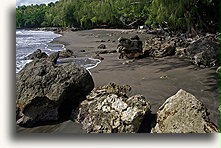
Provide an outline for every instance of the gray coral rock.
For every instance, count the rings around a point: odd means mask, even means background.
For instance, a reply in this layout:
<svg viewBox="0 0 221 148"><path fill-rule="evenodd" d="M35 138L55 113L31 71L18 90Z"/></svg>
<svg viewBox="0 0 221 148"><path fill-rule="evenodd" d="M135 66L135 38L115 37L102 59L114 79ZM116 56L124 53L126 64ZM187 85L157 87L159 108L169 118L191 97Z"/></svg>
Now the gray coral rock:
<svg viewBox="0 0 221 148"><path fill-rule="evenodd" d="M214 133L219 132L219 130L214 124L210 122L210 120L208 116L209 114L205 106L191 94L181 89L173 96L172 96L166 100L164 104L160 107L157 113L158 115L157 119L157 123L155 127L152 131L154 133Z"/></svg>
<svg viewBox="0 0 221 148"><path fill-rule="evenodd" d="M171 56L175 54L175 42L167 42L162 44L161 43L161 47L157 49L156 48L153 52L153 55L151 56L159 58L169 56Z"/></svg>
<svg viewBox="0 0 221 148"><path fill-rule="evenodd" d="M175 52L176 48L175 41L170 41L172 40L166 41L164 39L160 38L150 38L149 40L145 41L144 48L144 53L145 53L149 56L158 58L162 58L163 57L175 55Z"/></svg>
<svg viewBox="0 0 221 148"><path fill-rule="evenodd" d="M120 86L113 83L106 86L94 89L90 95L88 95L86 100L81 103L78 114L76 120L83 124L83 128L89 133L135 133L138 131L145 114L149 113L151 107L149 102L145 101L145 97L141 95L136 95L132 97L128 98L125 94L130 88L128 90L128 86Z"/></svg>

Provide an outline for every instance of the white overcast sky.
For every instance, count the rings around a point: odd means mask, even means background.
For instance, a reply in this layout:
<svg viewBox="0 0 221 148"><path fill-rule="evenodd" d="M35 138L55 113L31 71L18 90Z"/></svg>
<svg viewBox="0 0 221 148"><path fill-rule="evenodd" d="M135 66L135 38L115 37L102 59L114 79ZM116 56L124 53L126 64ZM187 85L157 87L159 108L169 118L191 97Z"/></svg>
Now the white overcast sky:
<svg viewBox="0 0 221 148"><path fill-rule="evenodd" d="M16 0L16 6L28 5L35 4L47 4L51 2L55 2L59 0Z"/></svg>

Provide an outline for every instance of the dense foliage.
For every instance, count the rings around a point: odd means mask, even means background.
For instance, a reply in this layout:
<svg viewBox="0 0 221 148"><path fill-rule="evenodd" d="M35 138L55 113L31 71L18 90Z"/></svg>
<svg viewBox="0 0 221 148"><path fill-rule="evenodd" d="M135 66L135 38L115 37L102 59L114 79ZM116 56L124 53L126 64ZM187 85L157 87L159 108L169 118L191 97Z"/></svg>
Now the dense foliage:
<svg viewBox="0 0 221 148"><path fill-rule="evenodd" d="M218 29L219 27L219 0L152 0L152 4L151 11L149 18L150 21L154 21L151 23L158 23L163 24L161 23L167 22L169 27L171 27L177 30L183 29L186 30L190 31L195 30L199 30L216 31L213 29Z"/></svg>
<svg viewBox="0 0 221 148"><path fill-rule="evenodd" d="M48 6L41 4L43 5L38 5L24 6L18 7L16 10L16 27L37 27L41 26L41 25L44 20L45 15L46 11L50 8Z"/></svg>
<svg viewBox="0 0 221 148"><path fill-rule="evenodd" d="M203 30L210 31L219 27L219 0L61 0L55 3L51 3L47 5L43 4L39 5L23 6L19 6L16 10L16 26L19 27L81 27L86 28L106 26L113 27L136 27L139 25L154 25L161 24L168 25L169 29L188 31L193 30Z"/></svg>

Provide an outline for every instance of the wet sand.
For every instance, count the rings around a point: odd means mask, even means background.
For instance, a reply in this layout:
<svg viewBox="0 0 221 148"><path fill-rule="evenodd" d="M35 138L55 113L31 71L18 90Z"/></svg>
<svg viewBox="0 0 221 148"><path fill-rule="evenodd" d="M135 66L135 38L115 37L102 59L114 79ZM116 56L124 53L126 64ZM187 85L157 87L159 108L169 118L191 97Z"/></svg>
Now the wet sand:
<svg viewBox="0 0 221 148"><path fill-rule="evenodd" d="M146 58L133 61L121 59L118 59L119 53L115 53L113 54L103 54L101 55L104 59L98 66L90 70L96 87L108 84L110 82L114 82L118 84L126 84L132 86L132 91L128 94L129 96L137 94L141 94L145 96L147 100L151 102L152 113L155 114L160 106L164 103L167 98L175 94L180 89L186 90L186 91L191 93L199 99L208 109L210 113L210 119L219 127L219 113L218 109L219 105L219 74L215 73L216 69L214 68L204 68L196 69L196 67L186 59L174 57L158 58L159 59ZM105 44L108 49L117 49L118 39L120 36L125 37L129 37L136 34L127 31L123 30L99 29L94 30L89 30L74 32L63 32L63 36L54 40L54 42L59 42L65 44L66 48L72 50L77 57L92 57L97 50L103 50L96 48L101 44ZM70 124L60 124L53 128L50 132L57 131L62 133L62 129L68 129L70 133L75 133L76 130L69 128ZM150 37L152 35L138 34L142 41ZM79 126L75 126L73 127L79 128ZM85 53L80 51L85 50Z"/></svg>
<svg viewBox="0 0 221 148"><path fill-rule="evenodd" d="M41 126L30 128L25 128L17 126L16 127L16 132L20 134L31 133L43 133L60 134L64 134L73 133L71 134L80 133L86 133L86 131L84 130L82 130L82 126L81 125L70 120L66 121L62 123L51 125L47 125Z"/></svg>

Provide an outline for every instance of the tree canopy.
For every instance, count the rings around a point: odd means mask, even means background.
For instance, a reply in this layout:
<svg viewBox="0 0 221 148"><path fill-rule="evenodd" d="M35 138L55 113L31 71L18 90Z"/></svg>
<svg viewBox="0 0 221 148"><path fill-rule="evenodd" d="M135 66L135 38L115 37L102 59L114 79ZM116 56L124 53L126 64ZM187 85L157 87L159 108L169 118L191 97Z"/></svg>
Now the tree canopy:
<svg viewBox="0 0 221 148"><path fill-rule="evenodd" d="M194 29L212 31L212 29L218 28L219 24L219 0L152 0L151 11L149 18L151 19L148 19L154 23L158 23L163 24L161 23L167 22L169 27L172 28L176 30L186 30L191 31L191 29ZM216 27L214 28L209 28L211 27Z"/></svg>
<svg viewBox="0 0 221 148"><path fill-rule="evenodd" d="M44 4L39 5L23 6L19 6L16 10L16 25L19 29L19 27L81 27L86 28L106 26L113 27L136 27L139 25L158 25L156 24L167 25L171 30L191 31L191 29L197 30L212 31L219 29L219 0L60 0L60 1L46 5Z"/></svg>

